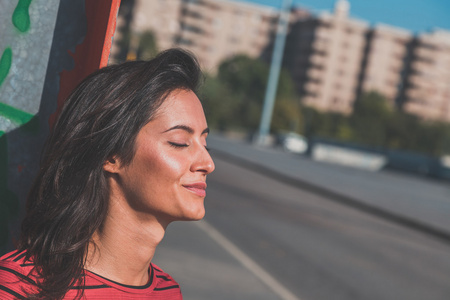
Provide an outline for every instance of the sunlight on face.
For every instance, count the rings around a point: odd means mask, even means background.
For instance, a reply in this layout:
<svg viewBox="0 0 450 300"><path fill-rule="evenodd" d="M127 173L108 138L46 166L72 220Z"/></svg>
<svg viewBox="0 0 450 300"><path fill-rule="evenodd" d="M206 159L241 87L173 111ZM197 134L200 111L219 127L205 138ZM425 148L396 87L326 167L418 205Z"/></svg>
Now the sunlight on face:
<svg viewBox="0 0 450 300"><path fill-rule="evenodd" d="M160 107L155 118L143 127L137 135L136 144L136 153L130 165L124 167L118 172L120 192L134 211L153 216L167 224L176 220L199 220L205 215L204 202L206 183L206 175L214 171L214 164L206 148L206 138L209 132L202 106L196 95L192 91L176 90L170 94Z"/></svg>

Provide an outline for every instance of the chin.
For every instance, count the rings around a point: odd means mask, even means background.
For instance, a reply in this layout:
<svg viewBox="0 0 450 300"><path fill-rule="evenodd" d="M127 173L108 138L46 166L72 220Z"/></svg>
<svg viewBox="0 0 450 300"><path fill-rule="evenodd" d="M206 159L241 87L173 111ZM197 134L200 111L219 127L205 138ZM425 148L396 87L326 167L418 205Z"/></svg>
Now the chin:
<svg viewBox="0 0 450 300"><path fill-rule="evenodd" d="M202 207L197 210L193 211L189 211L191 212L185 214L184 218L181 220L186 221L197 221L203 219L203 218L205 215L205 211L204 207Z"/></svg>
<svg viewBox="0 0 450 300"><path fill-rule="evenodd" d="M203 210L204 211L200 212L194 216L191 216L193 217L186 219L189 221L198 221L204 218L205 214L205 211Z"/></svg>
<svg viewBox="0 0 450 300"><path fill-rule="evenodd" d="M203 213L202 211L201 215L200 215L194 220L197 221L198 221L204 218L205 214L205 212L203 209Z"/></svg>

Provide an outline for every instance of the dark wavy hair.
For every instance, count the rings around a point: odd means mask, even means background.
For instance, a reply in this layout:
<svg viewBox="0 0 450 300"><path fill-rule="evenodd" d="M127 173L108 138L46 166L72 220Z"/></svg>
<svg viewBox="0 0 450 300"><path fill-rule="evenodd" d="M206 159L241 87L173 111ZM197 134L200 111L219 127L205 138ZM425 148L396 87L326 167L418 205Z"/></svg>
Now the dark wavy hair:
<svg viewBox="0 0 450 300"><path fill-rule="evenodd" d="M135 141L139 130L154 117L160 105L171 92L178 89L197 91L201 73L198 63L194 56L182 49L168 49L149 61L133 61L106 67L95 72L82 81L68 98L55 126L46 143L41 160L41 167L28 196L26 208L26 215L22 225L22 233L19 243L19 249L27 251L27 260L31 259L34 264L34 271L37 276L38 292L31 298L46 299L61 299L71 287L84 284L83 275L88 246L93 233L101 227L107 213L109 190L103 165L107 159L117 155L125 164L130 163L135 153Z"/></svg>

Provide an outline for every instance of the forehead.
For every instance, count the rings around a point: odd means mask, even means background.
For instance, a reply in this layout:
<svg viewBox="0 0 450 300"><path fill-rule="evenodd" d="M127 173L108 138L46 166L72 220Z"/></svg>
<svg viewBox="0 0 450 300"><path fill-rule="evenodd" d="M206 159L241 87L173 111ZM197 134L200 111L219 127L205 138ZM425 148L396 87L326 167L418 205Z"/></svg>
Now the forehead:
<svg viewBox="0 0 450 300"><path fill-rule="evenodd" d="M168 95L159 108L154 119L153 119L152 123L166 123L169 125L178 125L182 124L184 125L206 127L206 121L201 103L195 93L190 90L175 90Z"/></svg>

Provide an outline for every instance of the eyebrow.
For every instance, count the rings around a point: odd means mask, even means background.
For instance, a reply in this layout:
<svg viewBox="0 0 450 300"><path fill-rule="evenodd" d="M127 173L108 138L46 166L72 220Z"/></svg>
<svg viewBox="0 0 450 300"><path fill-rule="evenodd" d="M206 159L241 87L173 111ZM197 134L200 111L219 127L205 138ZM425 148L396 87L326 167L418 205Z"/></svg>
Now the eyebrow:
<svg viewBox="0 0 450 300"><path fill-rule="evenodd" d="M190 127L185 125L176 125L164 131L163 133L178 129L180 129L185 131L191 134L193 134L195 130ZM209 128L205 128L202 132L201 135L211 132Z"/></svg>

